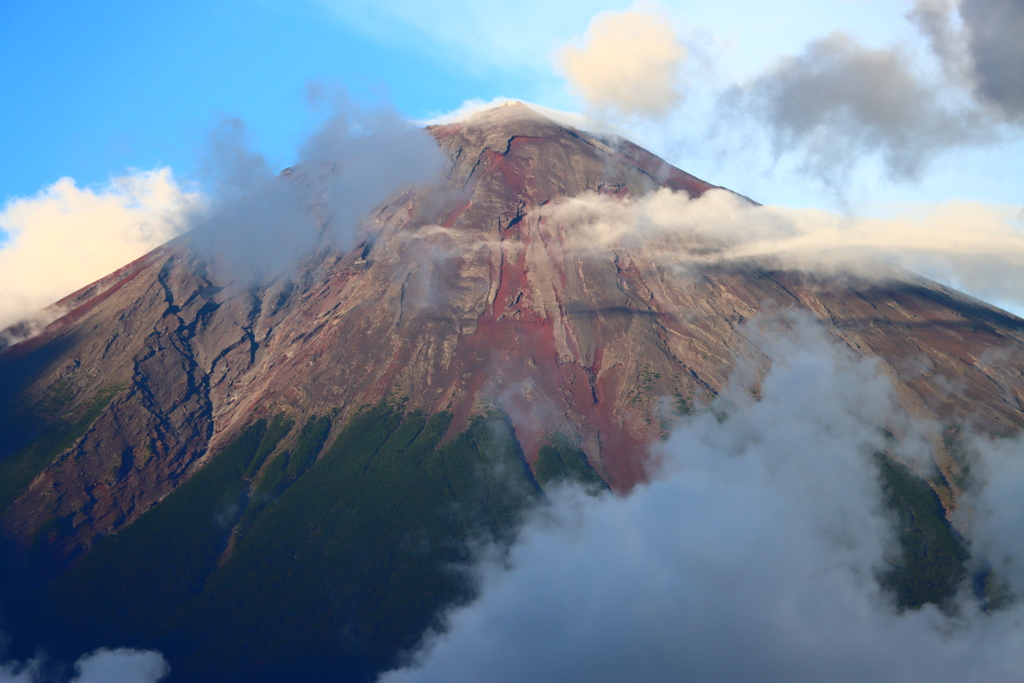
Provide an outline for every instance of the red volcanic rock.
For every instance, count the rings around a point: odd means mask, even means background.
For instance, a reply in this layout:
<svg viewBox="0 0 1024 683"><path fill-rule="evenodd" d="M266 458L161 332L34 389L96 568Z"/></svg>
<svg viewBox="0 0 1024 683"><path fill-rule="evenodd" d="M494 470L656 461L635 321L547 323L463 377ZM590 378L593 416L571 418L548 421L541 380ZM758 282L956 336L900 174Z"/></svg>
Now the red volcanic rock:
<svg viewBox="0 0 1024 683"><path fill-rule="evenodd" d="M450 435L462 429L469 417L494 406L507 412L530 462L550 433L565 433L578 441L593 467L616 489L628 489L644 477L648 445L662 435L658 398L677 395L692 404L705 402L723 387L739 357L765 368L769 361L745 335L741 325L766 307L797 307L814 313L850 348L880 359L912 412L952 424L970 420L993 432L1015 432L1024 422L1020 399L1024 356L1009 354L999 365L978 364L988 354L1022 348L1024 323L1015 317L908 273L881 283L812 280L797 274L718 266L675 276L642 248L616 247L603 252L573 249L560 225L542 216L538 207L589 191L636 197L665 186L697 196L713 187L624 140L606 140L551 122L523 106L507 106L430 130L451 162L444 188L409 190L381 205L365 223L366 241L349 252L325 246L289 275L256 285L235 282L193 250L186 235L60 302L69 312L36 337L0 353L0 384L9 402L28 405L62 388L71 420L104 388L120 389L87 432L33 481L1 517L5 533L26 545L40 525L55 516L71 518L75 533L67 539L67 553L132 521L196 470L246 424L284 410L298 418L339 409L341 417L388 394L408 397L408 408L455 413ZM283 176L278 182L317 182L311 171Z"/></svg>

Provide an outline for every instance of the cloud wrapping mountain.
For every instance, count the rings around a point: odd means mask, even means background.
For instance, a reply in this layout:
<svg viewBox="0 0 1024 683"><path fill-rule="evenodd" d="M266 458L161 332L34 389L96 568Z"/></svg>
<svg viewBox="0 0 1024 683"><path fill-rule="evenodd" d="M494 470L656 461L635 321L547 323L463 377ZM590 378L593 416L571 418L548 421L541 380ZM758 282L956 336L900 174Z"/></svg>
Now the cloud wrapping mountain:
<svg viewBox="0 0 1024 683"><path fill-rule="evenodd" d="M542 215L567 227L578 249L602 250L621 243L642 244L665 264L686 268L693 265L750 261L769 268L792 269L819 276L851 276L882 280L891 276L895 265L956 286L980 298L1022 305L1024 286L1024 231L1018 221L1016 207L1000 207L971 202L954 202L907 211L892 218L852 217L820 210L755 205L728 190L713 190L694 200L686 194L664 189L637 199L620 199L591 192L543 207Z"/></svg>
<svg viewBox="0 0 1024 683"><path fill-rule="evenodd" d="M1024 489L1024 462L1021 457L1022 439L1018 438L992 441L975 437L968 440L969 451L984 455L973 463L972 475L975 485L967 491L957 512L962 524L971 530L972 547L992 565L994 571L1008 586L1014 596L1024 595L1024 536L1020 533L1024 526L1024 506L1021 502L1021 493ZM988 361L999 362L999 357Z"/></svg>
<svg viewBox="0 0 1024 683"><path fill-rule="evenodd" d="M401 188L432 184L442 176L443 158L432 137L389 110L371 111L353 105L342 93L329 91L318 96L327 98L333 110L319 128L300 146L298 167L285 171L285 175L309 175L313 182L299 178L277 179L262 155L249 149L242 121L228 118L211 133L206 170L216 187L212 213L194 231L192 241L201 251L218 260L228 271L228 278L253 279L273 277L292 268L322 245L353 248L359 226L373 207Z"/></svg>

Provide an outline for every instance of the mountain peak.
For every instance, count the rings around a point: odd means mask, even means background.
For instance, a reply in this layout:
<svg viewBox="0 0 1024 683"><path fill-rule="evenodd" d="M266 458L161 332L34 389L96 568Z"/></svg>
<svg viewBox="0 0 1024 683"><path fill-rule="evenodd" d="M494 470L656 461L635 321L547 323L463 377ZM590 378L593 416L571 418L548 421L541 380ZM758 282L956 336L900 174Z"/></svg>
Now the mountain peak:
<svg viewBox="0 0 1024 683"><path fill-rule="evenodd" d="M596 135L554 120L521 102L514 102L476 113L460 122L427 127L455 165L451 178L466 183L478 160L504 158L520 160L534 169L533 179L541 193L535 197L537 205L601 188L615 187L634 196L640 196L661 187L667 187L697 197L716 186L691 175L629 141L613 134ZM521 154L513 146L529 150L527 155ZM549 188L542 187L549 181L556 181Z"/></svg>
<svg viewBox="0 0 1024 683"><path fill-rule="evenodd" d="M647 478L651 454L673 416L701 408L722 391L739 365L753 369L754 390L772 361L744 325L763 310L797 309L820 320L837 339L886 367L907 410L938 425L970 421L993 433L1010 433L1024 427L1021 356L981 373L973 360L1024 342L1024 323L922 280L896 273L884 282L807 277L745 265L704 267L681 263L640 243L582 244L572 227L543 209L588 193L633 199L664 187L696 198L713 187L624 139L594 135L560 124L518 103L478 113L466 120L427 128L448 160L442 187L403 189L366 215L357 244L320 244L293 269L255 282L231 276L185 238L166 245L63 301L68 312L36 338L0 352L0 522L11 547L43 554L58 572L94 547L119 548L102 540L134 525L141 515L205 487L180 488L206 471L201 483L228 476L241 509L268 489L275 496L296 481L305 495L339 497L304 476L324 448L347 476L360 478L373 460L416 492L411 472L421 473L445 492L475 478L488 461L463 462L460 454L500 450L534 486L548 484L550 473L573 469L589 482L625 491ZM250 529L240 511L224 529L217 525L194 582L180 592L230 590L208 578ZM937 494L949 505L959 493L959 463L939 449ZM275 183L313 182L319 170L283 175ZM218 488L207 502L218 516L226 496ZM259 649L272 647L273 628L252 643ZM389 499L393 478L379 489L386 506L403 506ZM339 475L329 481L346 492L357 485ZM304 518L302 528L317 536L321 520ZM406 458L409 469L394 474L390 458ZM175 631L169 615L150 628ZM351 441L350 425L374 446ZM160 585L151 594L172 595Z"/></svg>

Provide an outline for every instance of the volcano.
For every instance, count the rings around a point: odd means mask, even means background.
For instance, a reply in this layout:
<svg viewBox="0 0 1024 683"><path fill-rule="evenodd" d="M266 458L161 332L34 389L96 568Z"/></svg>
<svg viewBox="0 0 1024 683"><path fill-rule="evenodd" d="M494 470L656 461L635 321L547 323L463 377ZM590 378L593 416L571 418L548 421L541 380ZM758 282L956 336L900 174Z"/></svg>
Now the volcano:
<svg viewBox="0 0 1024 683"><path fill-rule="evenodd" d="M744 326L762 312L795 309L816 317L843 345L878 360L910 414L942 426L933 445L939 476L926 482L943 515L954 507L964 479L954 437L962 426L1008 435L1024 427L1024 320L912 273L892 271L884 278L828 278L744 263L708 265L681 274L640 243L583 250L548 207L587 193L626 200L666 189L695 198L718 189L621 138L587 133L551 120L522 105L508 105L450 124L427 127L448 161L440 187L403 189L361 222L359 242L342 248L325 242L285 274L253 281L236 278L184 235L56 304L63 315L35 335L0 352L0 501L6 577L4 603L22 652L38 647L71 659L100 646L157 647L170 660L174 680L367 680L396 663L437 621L443 607L469 599L473 590L459 571L480 538L508 541L521 514L564 478L622 493L644 481L667 420L710 403L742 363L763 376L771 362ZM274 182L317 185L333 168L311 164L287 170Z"/></svg>

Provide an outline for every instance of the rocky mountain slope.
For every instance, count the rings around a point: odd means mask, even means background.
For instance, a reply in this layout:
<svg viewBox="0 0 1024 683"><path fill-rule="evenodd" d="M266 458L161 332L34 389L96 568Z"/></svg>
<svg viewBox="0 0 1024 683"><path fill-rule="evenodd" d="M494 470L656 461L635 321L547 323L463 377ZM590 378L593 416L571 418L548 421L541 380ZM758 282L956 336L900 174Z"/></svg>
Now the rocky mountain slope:
<svg viewBox="0 0 1024 683"><path fill-rule="evenodd" d="M470 496L481 486L514 492L508 500L488 503L491 533L502 530L557 466L623 491L644 479L651 445L664 433L664 411L696 409L717 394L741 360L764 372L770 362L741 325L765 310L794 308L812 313L851 348L879 359L909 411L951 429L966 424L994 433L1013 433L1023 426L1024 320L905 272L881 280L827 279L754 267L707 266L683 276L642 245L580 250L566 227L542 208L586 192L633 198L665 187L697 197L713 188L626 141L591 135L548 120L518 104L430 130L450 162L442 187L410 188L386 201L364 222L361 242L348 250L326 244L287 274L256 282L242 281L181 237L58 303L66 313L35 336L0 352L0 506L10 565L24 570L12 601L55 606L104 584L103 571L132 561L161 529L188 529L188 513L209 504L210 539L176 599L116 631L117 644L64 634L51 639L85 646L156 643L196 671L208 671L211 655L185 637L189 615L208 614L275 573L251 574L260 558L302 553L273 539L296 518L318 529L303 541L314 545L324 538L314 503L325 480L342 490L362 476L381 497L400 496L432 511L441 496ZM358 638L342 659L352 671L377 671L431 622L426 606L387 647ZM452 475L469 458L484 458L498 444L513 471L522 457L531 469L515 473L509 485L489 484L479 468ZM958 461L940 439L934 451L943 476L931 484L948 507L958 494ZM275 182L316 184L331 169L312 165L288 170ZM345 587L333 586L335 600L362 615L392 608L349 605ZM441 576L434 602L458 599L458 586ZM245 636L258 653L273 638L263 632ZM348 471L349 452L366 451L366 466ZM293 655L268 649L267 672ZM362 498L344 504L365 511L378 503ZM404 470L386 464L414 452ZM58 577L49 587L39 588L39 576ZM224 507L223 490L241 502ZM359 632L359 617L345 626Z"/></svg>

